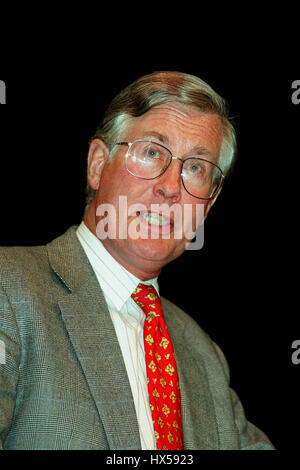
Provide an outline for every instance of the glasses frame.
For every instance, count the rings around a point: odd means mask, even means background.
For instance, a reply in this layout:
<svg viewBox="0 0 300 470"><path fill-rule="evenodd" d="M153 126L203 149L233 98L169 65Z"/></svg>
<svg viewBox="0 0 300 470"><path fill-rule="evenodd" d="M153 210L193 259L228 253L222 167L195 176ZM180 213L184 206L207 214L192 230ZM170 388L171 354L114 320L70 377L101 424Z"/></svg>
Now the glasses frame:
<svg viewBox="0 0 300 470"><path fill-rule="evenodd" d="M209 200L213 198L217 195L221 188L224 182L225 176L222 170L219 166L212 162L208 160L202 158L196 157L189 157L185 159L180 158L173 155L171 151L166 147L159 143L155 142L145 139L137 139L131 142L118 142L114 145L127 145L128 149L125 156L125 166L127 171L133 176L137 178L147 180L151 180L159 178L162 174L166 172L173 160L177 160L181 161L181 180L184 188L186 192L195 198L205 200ZM170 154L170 160L167 166L164 167L159 175L152 178L147 178L138 176L133 173L128 169L127 162L128 157L130 148L136 142L146 142L161 146L163 148ZM221 179L216 189L212 195L208 197L200 197L196 196L188 191L185 185L182 173L183 163L190 159L198 159L209 163L215 166L221 173Z"/></svg>

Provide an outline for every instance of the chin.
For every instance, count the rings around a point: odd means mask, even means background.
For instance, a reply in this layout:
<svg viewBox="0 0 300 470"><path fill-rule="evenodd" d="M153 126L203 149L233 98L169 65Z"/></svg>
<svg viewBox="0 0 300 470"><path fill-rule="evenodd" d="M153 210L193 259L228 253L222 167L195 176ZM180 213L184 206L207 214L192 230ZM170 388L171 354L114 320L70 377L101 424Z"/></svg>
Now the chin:
<svg viewBox="0 0 300 470"><path fill-rule="evenodd" d="M175 244L176 240L164 240L160 239L154 240L146 240L140 239L133 241L134 245L133 246L135 253L146 260L155 262L162 261L163 265L178 257L184 251L184 247L180 250L179 246Z"/></svg>

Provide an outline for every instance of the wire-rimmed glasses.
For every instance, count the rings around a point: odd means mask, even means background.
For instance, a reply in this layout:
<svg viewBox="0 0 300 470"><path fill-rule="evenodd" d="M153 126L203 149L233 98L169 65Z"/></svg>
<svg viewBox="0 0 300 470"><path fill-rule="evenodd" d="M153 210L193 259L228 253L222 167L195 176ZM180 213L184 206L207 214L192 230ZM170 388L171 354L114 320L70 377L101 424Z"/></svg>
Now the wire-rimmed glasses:
<svg viewBox="0 0 300 470"><path fill-rule="evenodd" d="M125 159L125 165L128 172L138 178L149 180L156 179L166 171L173 159L181 161L181 177L184 188L191 195L197 198L207 200L211 199L217 194L223 183L225 176L219 166L205 159L193 156L182 159L172 155L169 149L160 144L147 140L139 139L132 142L119 142L115 145L127 145L128 149Z"/></svg>

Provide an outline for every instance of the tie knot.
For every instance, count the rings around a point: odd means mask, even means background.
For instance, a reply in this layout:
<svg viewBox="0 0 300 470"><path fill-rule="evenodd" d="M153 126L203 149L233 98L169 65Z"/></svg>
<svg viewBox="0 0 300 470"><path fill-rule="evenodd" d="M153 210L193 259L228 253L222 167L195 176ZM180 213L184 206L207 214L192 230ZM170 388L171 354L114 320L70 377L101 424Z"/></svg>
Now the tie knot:
<svg viewBox="0 0 300 470"><path fill-rule="evenodd" d="M147 316L153 318L161 316L162 312L161 307L161 302L157 292L155 288L151 285L147 285L139 283L137 287L134 291L131 296L137 304L144 312Z"/></svg>

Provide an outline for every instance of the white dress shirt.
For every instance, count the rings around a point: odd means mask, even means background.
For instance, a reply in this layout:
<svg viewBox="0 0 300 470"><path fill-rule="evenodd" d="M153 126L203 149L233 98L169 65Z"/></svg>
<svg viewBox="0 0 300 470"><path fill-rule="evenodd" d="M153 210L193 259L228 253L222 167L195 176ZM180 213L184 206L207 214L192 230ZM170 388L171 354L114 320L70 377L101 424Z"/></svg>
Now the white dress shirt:
<svg viewBox="0 0 300 470"><path fill-rule="evenodd" d="M146 281L141 281L119 264L104 247L101 241L82 222L76 232L79 240L89 260L104 294L121 349L126 367L135 406L139 428L142 450L151 450L156 449L156 445L149 402L143 336L143 328L146 315L130 296L139 283L152 284L159 294L157 278Z"/></svg>

